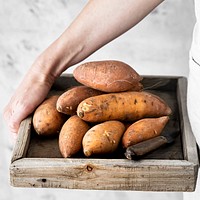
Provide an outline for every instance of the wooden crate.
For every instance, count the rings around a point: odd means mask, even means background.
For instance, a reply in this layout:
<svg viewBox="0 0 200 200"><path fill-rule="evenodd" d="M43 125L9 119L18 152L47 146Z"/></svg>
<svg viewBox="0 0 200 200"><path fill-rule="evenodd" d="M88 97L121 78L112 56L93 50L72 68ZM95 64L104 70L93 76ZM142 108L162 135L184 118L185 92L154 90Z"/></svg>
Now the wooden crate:
<svg viewBox="0 0 200 200"><path fill-rule="evenodd" d="M14 149L10 167L10 181L12 186L21 187L39 187L54 188L108 190L124 190L147 191L194 191L196 183L199 162L198 161L198 155L196 143L189 124L186 106L187 79L183 77L151 77L145 76L143 80L144 88L162 97L169 104L173 111L173 114L170 120L178 121L175 128L180 128L180 133L173 144L164 146L157 150L136 161L132 160L127 160L121 150L110 156L105 158L85 158L81 153L74 158L62 158L58 148L58 138L48 139L41 138L36 135L32 127L32 118L31 116L24 120L21 124L16 144ZM65 77L61 77L57 80L52 88L52 91L62 91L70 87L78 84L71 75Z"/></svg>

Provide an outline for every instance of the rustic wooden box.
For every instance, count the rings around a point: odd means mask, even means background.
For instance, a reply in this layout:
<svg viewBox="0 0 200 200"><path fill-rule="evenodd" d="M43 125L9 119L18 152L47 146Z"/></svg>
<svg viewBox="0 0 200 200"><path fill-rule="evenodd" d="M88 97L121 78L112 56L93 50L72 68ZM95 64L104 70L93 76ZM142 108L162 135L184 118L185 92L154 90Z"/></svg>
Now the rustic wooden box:
<svg viewBox="0 0 200 200"><path fill-rule="evenodd" d="M194 191L196 183L199 162L196 143L189 124L186 106L187 79L183 77L150 77L146 76L143 80L144 88L150 90L163 98L169 104L173 111L172 120L178 121L178 128L180 128L180 133L173 144L165 146L147 155L142 159L135 161L126 159L123 155L118 153L106 158L86 158L79 154L76 158L62 158L58 148L58 138L48 139L41 138L35 134L32 125L32 118L31 116L24 120L21 124L16 144L14 149L10 167L10 181L12 186L21 187L38 187L57 188L78 189L111 190L125 190L148 191ZM53 86L52 90L59 91L78 84L71 75L64 77L60 77Z"/></svg>

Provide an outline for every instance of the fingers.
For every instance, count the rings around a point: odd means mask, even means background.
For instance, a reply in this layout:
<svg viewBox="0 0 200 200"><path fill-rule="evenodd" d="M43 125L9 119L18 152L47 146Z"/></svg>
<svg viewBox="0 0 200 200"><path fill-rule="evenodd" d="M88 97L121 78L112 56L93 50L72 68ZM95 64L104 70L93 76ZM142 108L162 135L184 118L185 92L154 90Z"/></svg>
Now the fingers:
<svg viewBox="0 0 200 200"><path fill-rule="evenodd" d="M11 132L16 134L17 133L19 128L20 122L16 117L14 114L15 113L10 104L9 104L5 107L4 112L3 116L4 118L4 119L6 122L9 128L9 129Z"/></svg>
<svg viewBox="0 0 200 200"><path fill-rule="evenodd" d="M10 132L10 135L12 144L15 144L17 138L17 134L19 127L19 122L12 117L12 112L10 107L9 104L5 107L3 115L5 122L6 122Z"/></svg>
<svg viewBox="0 0 200 200"><path fill-rule="evenodd" d="M19 129L21 121L31 113L29 112L33 112L32 111L31 107L25 106L24 102L21 100L17 100L14 98L12 98L8 105L5 107L3 115L6 123L7 123L9 130L13 133L12 135L16 136Z"/></svg>
<svg viewBox="0 0 200 200"><path fill-rule="evenodd" d="M51 84L44 81L48 80L44 78L42 82L40 78L38 78L40 75L39 71L37 75L34 71L34 74L30 72L23 80L15 92L7 106L5 107L3 115L6 123L9 128L10 132L14 133L16 134L12 134L15 139L20 126L21 121L23 120L34 111L37 106L44 100L48 93L51 87Z"/></svg>

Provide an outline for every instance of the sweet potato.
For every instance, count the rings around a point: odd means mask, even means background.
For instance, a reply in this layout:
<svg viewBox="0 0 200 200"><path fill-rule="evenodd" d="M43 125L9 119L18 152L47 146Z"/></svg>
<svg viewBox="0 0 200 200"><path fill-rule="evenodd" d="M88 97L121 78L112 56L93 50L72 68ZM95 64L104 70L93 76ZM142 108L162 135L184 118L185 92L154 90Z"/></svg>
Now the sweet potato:
<svg viewBox="0 0 200 200"><path fill-rule="evenodd" d="M80 103L77 109L77 115L84 120L90 122L101 122L109 120L118 120L133 121L141 119L147 117L158 117L171 114L171 110L169 106L160 98L156 95L150 93L144 92L123 92L121 93L115 93L103 94L98 96L92 97L86 99Z"/></svg>
<svg viewBox="0 0 200 200"><path fill-rule="evenodd" d="M106 60L108 61L101 61L91 62L85 63L79 66L74 70L73 74L76 80L84 85L101 91L108 92L120 92L130 90L141 90L142 86L143 85L139 82L143 79L142 78L134 69L125 63L118 61L110 60Z"/></svg>
<svg viewBox="0 0 200 200"><path fill-rule="evenodd" d="M120 142L122 136L125 130L125 126L121 122L117 121L106 121L108 122L101 123L94 126L86 132L86 133L83 138L83 142L82 140L84 154L88 157L92 155L101 154L105 154L114 152L117 148Z"/></svg>
<svg viewBox="0 0 200 200"><path fill-rule="evenodd" d="M57 102L56 106L58 111L65 114L72 115L76 114L77 107L80 102L87 98L98 95L102 94L102 92L88 87L86 86L77 86L68 90L62 94L60 96L57 101Z"/></svg>
<svg viewBox="0 0 200 200"><path fill-rule="evenodd" d="M62 126L66 120L66 116L63 114L58 112L56 108L56 103L59 96L57 95L53 95L45 100L43 103L41 103L35 111L33 115L33 126L38 135L49 136L56 135L59 133Z"/></svg>
<svg viewBox="0 0 200 200"><path fill-rule="evenodd" d="M169 117L167 116L162 116L164 117L154 118L145 118L137 121L130 126L128 128L125 132L122 138L122 144L124 148L126 148L130 146L138 143L149 139L160 135L162 132L162 131L169 120Z"/></svg>
<svg viewBox="0 0 200 200"><path fill-rule="evenodd" d="M90 126L76 115L73 115L66 121L61 130L59 136L59 148L61 153L64 158L69 157L70 157L78 152L82 149L82 141L83 137L90 127Z"/></svg>

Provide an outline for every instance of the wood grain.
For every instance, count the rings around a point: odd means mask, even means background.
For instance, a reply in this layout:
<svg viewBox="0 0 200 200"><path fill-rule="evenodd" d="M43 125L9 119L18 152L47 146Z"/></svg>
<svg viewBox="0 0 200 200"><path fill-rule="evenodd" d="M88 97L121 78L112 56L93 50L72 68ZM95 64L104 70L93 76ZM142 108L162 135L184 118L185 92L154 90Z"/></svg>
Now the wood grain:
<svg viewBox="0 0 200 200"><path fill-rule="evenodd" d="M147 155L140 160L134 161L125 159L123 148L113 154L106 157L90 158L85 158L81 153L75 158L62 159L59 151L57 138L42 138L36 135L34 131L31 127L31 117L24 120L21 125L16 145L14 150L10 168L10 177L11 185L18 187L39 187L56 188L79 189L89 190L93 189L98 190L126 190L149 191L194 191L196 185L198 162L197 146L194 137L192 133L187 114L186 99L186 94L187 82L185 78L181 77L144 77L143 82L145 88L158 95L166 101L172 109L174 113L170 117L172 124L167 126L168 130L179 130L180 132L174 143L165 146ZM52 90L64 90L72 86L69 84L77 84L72 76L61 77Z"/></svg>
<svg viewBox="0 0 200 200"><path fill-rule="evenodd" d="M13 163L11 167L11 183L13 186L24 187L52 187L56 188L79 189L111 190L126 190L149 191L194 191L194 164L183 160L148 160L132 161L124 159L69 159L64 159L58 158L54 159L50 158L30 158L24 158Z"/></svg>
<svg viewBox="0 0 200 200"><path fill-rule="evenodd" d="M18 159L22 158L26 156L27 150L28 149L30 140L31 132L32 117L30 115L28 118L22 121L18 132L18 136L16 141L11 160L11 162L13 162Z"/></svg>
<svg viewBox="0 0 200 200"><path fill-rule="evenodd" d="M187 107L187 79L185 78L180 78L178 81L177 97L179 104L179 108L180 124L182 132L182 139L184 155L186 160L191 161L197 164L199 163L198 158L197 146L196 141L192 132L188 116Z"/></svg>

